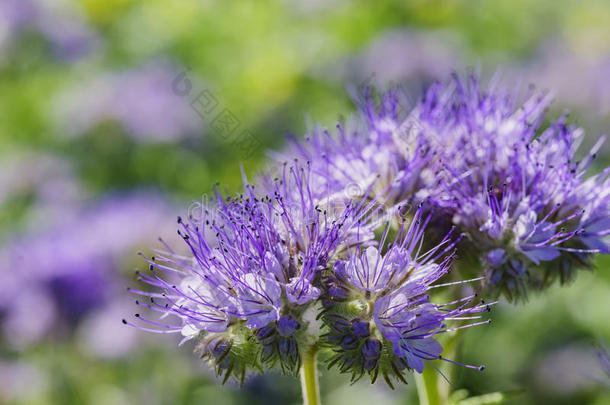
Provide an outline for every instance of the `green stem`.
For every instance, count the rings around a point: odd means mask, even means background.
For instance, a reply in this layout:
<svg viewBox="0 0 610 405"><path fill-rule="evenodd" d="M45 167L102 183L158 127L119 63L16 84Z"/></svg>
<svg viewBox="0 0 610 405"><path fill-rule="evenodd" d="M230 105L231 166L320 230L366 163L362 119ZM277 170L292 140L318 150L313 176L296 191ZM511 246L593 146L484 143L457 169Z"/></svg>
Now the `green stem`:
<svg viewBox="0 0 610 405"><path fill-rule="evenodd" d="M303 405L321 405L318 381L316 358L317 348L313 347L305 352L302 357L301 362L300 375L303 399Z"/></svg>
<svg viewBox="0 0 610 405"><path fill-rule="evenodd" d="M434 368L427 365L424 369L422 374L415 373L415 379L420 405L439 405L441 402L438 388L438 379L437 372Z"/></svg>
<svg viewBox="0 0 610 405"><path fill-rule="evenodd" d="M439 405L448 403L450 394L450 386L435 368L427 363L422 374L415 373L415 378L419 399L420 405ZM444 350L442 354L448 358L454 358L457 351L457 347L459 339L459 330L445 334L443 344ZM451 381L454 369L457 366L444 362L437 365L440 371Z"/></svg>

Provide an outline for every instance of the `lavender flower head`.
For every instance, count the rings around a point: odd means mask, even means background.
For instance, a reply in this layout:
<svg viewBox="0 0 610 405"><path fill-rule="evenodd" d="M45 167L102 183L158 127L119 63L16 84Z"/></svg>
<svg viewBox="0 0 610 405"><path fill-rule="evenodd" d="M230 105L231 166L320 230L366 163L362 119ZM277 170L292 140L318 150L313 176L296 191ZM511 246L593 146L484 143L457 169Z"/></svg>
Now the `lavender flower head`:
<svg viewBox="0 0 610 405"><path fill-rule="evenodd" d="M360 116L352 119L346 123L337 124L336 133L332 134L327 130L316 127L303 141L291 139L290 147L282 153L272 153L273 157L280 160L294 156L311 162L313 188L319 195L343 201L376 196L389 192L390 196L384 201L389 207L396 207L406 200L419 202L417 195L428 181L430 157L430 142L415 129L417 125L412 116L404 117L403 99L397 91L390 91L377 97L370 89L365 89L360 107Z"/></svg>
<svg viewBox="0 0 610 405"><path fill-rule="evenodd" d="M546 128L543 124L546 110L551 100L548 94L531 91L521 103L516 96L493 85L484 91L474 76L464 82L457 78L447 86L437 85L430 88L422 100L418 117L421 126L436 143L441 167L438 171L437 186L430 189L430 196L447 220L468 235L460 251L462 257L471 259L460 264L460 270L483 268L486 276L485 285L492 294L503 294L509 298L525 297L529 288L542 289L556 279L564 282L572 278L577 268L590 266L593 253L608 253L607 235L610 230L609 192L608 169L587 178L586 174L594 159L602 140L580 161L575 154L582 140L583 130L567 124L565 115Z"/></svg>
<svg viewBox="0 0 610 405"><path fill-rule="evenodd" d="M310 169L297 163L284 167L283 176L275 180L272 194L260 195L244 178L245 192L235 197L224 198L218 192L216 212L207 212L201 221L179 221L181 235L188 246L192 256L187 258L178 255L168 246L149 259L151 275L139 274L142 281L167 292L133 291L151 298L149 303L137 302L150 309L179 317L179 325L162 324L136 315L142 321L157 328L139 327L164 333L182 333L185 341L198 337L200 351L209 358L226 381L231 375L243 381L247 368L262 369L263 364L272 368L277 362L285 372L296 371L300 363L300 347L313 344L318 327L314 305L320 294L319 279L336 252L341 249L352 223L365 217L366 206L345 204L342 214L332 218L313 197L309 184ZM168 281L173 276L177 281Z"/></svg>
<svg viewBox="0 0 610 405"><path fill-rule="evenodd" d="M486 309L485 305L469 305L474 297L468 297L447 305L431 304L426 293L432 283L447 273L452 258L447 256L437 265L432 262L453 248L448 236L433 250L425 254L419 252L423 229L420 209L411 228L401 230L395 243L381 258L371 240L376 222L373 215L388 195L344 203L342 210L337 209L336 200L318 198L310 185L315 181L312 165L296 162L283 165L281 176L274 178L263 176L265 194L260 192L244 177L244 193L225 198L217 191L215 209L207 211L200 219L178 220L180 234L188 247L188 256L180 255L168 245L147 260L150 266L150 274L139 273L139 279L154 289L130 290L148 299L135 302L150 311L177 318L177 322L154 320L136 313L137 321L122 320L127 324L153 332L183 334L182 342L193 339L197 340L197 348L225 381L231 377L243 382L248 370L261 371L279 366L286 373L298 371L303 353L326 345L332 350L355 350L362 355L351 363L342 357L343 367L355 373L358 367L376 375L380 372L391 385L390 372L404 381L402 373L407 367L421 372L426 361L440 357L440 348L432 336L447 331L444 321ZM337 338L338 318L352 326L353 333ZM376 268L363 267L369 258L378 257ZM342 299L350 310L348 318L340 309Z"/></svg>
<svg viewBox="0 0 610 405"><path fill-rule="evenodd" d="M453 260L455 241L451 241L451 232L433 248L426 252L422 252L424 230L431 217L423 218L423 211L420 207L409 227L402 225L394 242L385 245L389 230L387 226L379 245L386 248L384 253L375 246L356 251L348 260L339 260L335 263L333 273L326 281L327 291L325 320L331 326L326 340L336 353L329 364L338 366L342 372L350 372L354 381L368 373L373 383L381 373L388 385L392 386L391 376L405 383L404 372L408 368L422 373L425 365L436 358L455 363L442 357L443 347L434 337L442 333L489 322L484 321L448 328L446 322L480 318L475 314L490 309L481 301L476 301L476 295L471 295L446 304L432 303L429 293L431 289L442 286L432 284L448 273ZM483 369L478 367L463 365L470 368Z"/></svg>

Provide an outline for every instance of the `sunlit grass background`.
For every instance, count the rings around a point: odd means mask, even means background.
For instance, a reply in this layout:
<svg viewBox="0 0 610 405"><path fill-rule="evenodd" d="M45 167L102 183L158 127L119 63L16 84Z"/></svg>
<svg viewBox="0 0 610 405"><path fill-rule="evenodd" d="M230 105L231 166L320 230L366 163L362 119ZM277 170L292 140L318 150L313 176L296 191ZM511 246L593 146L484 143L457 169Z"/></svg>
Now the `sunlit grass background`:
<svg viewBox="0 0 610 405"><path fill-rule="evenodd" d="M301 135L316 122L329 127L355 110L348 90L367 84L383 87L395 82L405 84L414 100L427 83L475 68L486 78L498 72L524 89L530 84L556 92L551 117L570 109L570 119L587 130L589 146L610 127L610 3L604 0L416 1L282 0L270 1L146 0L0 0L0 404L295 404L301 399L297 380L276 375L249 378L242 390L231 383L221 387L208 367L191 354L192 346L176 347L178 337L150 335L124 327L120 319L136 311L124 287L134 282L133 270L143 266L135 252L157 246L157 235L172 239L174 219L192 202L207 198L214 183L239 191L241 162L248 173L264 167L267 149L281 147L287 134ZM513 404L610 404L610 392L594 379L600 374L590 346L596 341L610 342L610 261L602 257L594 272L581 274L576 282L515 306L502 302L494 308L492 326L467 330L458 358L465 363L487 365L484 373L458 368L452 384L473 394L505 391ZM372 388L364 381L351 387L342 376L322 371L323 402L330 404L416 404L414 383L392 391L381 384ZM214 128L214 117L226 109L238 123L230 135ZM203 113L192 100L206 89L218 105L212 112ZM176 79L183 73L192 88L186 96L176 92ZM248 148L235 140L245 130L251 138ZM597 164L605 167L610 161L607 146Z"/></svg>

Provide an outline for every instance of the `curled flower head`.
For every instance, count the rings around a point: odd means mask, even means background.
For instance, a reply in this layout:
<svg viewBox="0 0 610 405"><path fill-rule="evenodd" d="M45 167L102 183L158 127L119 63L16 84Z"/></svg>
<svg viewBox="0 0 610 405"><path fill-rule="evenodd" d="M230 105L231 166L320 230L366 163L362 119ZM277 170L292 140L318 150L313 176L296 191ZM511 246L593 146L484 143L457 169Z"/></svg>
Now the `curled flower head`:
<svg viewBox="0 0 610 405"><path fill-rule="evenodd" d="M577 268L589 264L592 253L609 251L605 238L609 231L607 171L585 179L585 175L601 142L582 160L576 159L576 151L582 139L582 130L568 125L564 116L548 127L544 128L545 110L552 99L545 93L530 92L522 103L512 94L495 87L481 90L477 78L471 77L465 82L457 78L449 86L435 85L427 92L419 110L419 121L430 137L436 140L441 167L436 187L431 189L431 197L456 226L467 235L464 250L476 259L486 272L486 286L491 293L516 298L525 296L529 288L544 288L557 278L563 281L570 279Z"/></svg>
<svg viewBox="0 0 610 405"><path fill-rule="evenodd" d="M419 209L409 227L402 226L394 242L388 245L384 253L374 246L358 251L345 261L339 260L335 263L333 273L328 279L325 304L327 311L325 318L330 328L327 339L328 344L336 353L330 364L337 365L342 372L351 372L353 379L358 379L368 372L373 382L381 374L391 387L391 376L405 382L404 371L409 368L421 373L427 361L441 358L442 348L434 336L452 330L447 327L446 322L456 319L476 319L469 315L486 310L488 306L478 302L473 304L475 297L469 296L447 304L432 303L429 295L434 283L448 272L453 261L454 242L449 234L434 248L425 252L421 251L424 229L430 218L423 219L423 210ZM389 229L387 227L380 244L384 248ZM473 323L458 328L479 324Z"/></svg>
<svg viewBox="0 0 610 405"><path fill-rule="evenodd" d="M337 251L344 248L353 224L365 218L367 209L364 205L344 204L342 212L329 213L320 202L313 199L309 183L309 168L296 164L284 167L283 177L274 180L271 194L261 195L245 179L245 192L236 197L224 198L217 192L217 208L198 221L184 221L179 218L179 232L188 247L190 257L180 256L168 246L148 260L151 274L140 274L140 280L162 291L133 291L150 297L150 303L137 302L152 310L177 317L179 324L168 325L137 316L141 321L153 325L156 332L181 332L185 340L198 338L204 355L211 359L219 374L241 378L249 368L261 369L261 364L272 366L278 363L285 371L295 371L299 364L299 346L314 338L308 331L310 320L306 313L320 295L319 278Z"/></svg>

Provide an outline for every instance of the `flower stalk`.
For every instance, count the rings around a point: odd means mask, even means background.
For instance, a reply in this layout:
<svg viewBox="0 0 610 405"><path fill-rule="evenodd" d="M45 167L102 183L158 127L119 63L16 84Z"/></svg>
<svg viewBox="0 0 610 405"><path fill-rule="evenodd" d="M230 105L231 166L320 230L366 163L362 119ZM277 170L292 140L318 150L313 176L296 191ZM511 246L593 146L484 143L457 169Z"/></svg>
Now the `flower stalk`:
<svg viewBox="0 0 610 405"><path fill-rule="evenodd" d="M443 375L451 381L454 369L447 362L439 365L439 369L432 367L425 367L421 374L415 373L415 379L418 395L420 405L439 405L449 403L450 389L450 384L446 381ZM457 353L457 348L462 334L458 330L446 334L443 343L443 354L451 358L455 358Z"/></svg>
<svg viewBox="0 0 610 405"><path fill-rule="evenodd" d="M317 348L314 346L303 354L301 361L300 376L303 399L303 405L321 405L318 380L317 365L316 356L317 358Z"/></svg>
<svg viewBox="0 0 610 405"><path fill-rule="evenodd" d="M430 367L426 367L421 374L416 373L414 374L418 395L420 405L437 405L441 404L440 397L437 371Z"/></svg>

